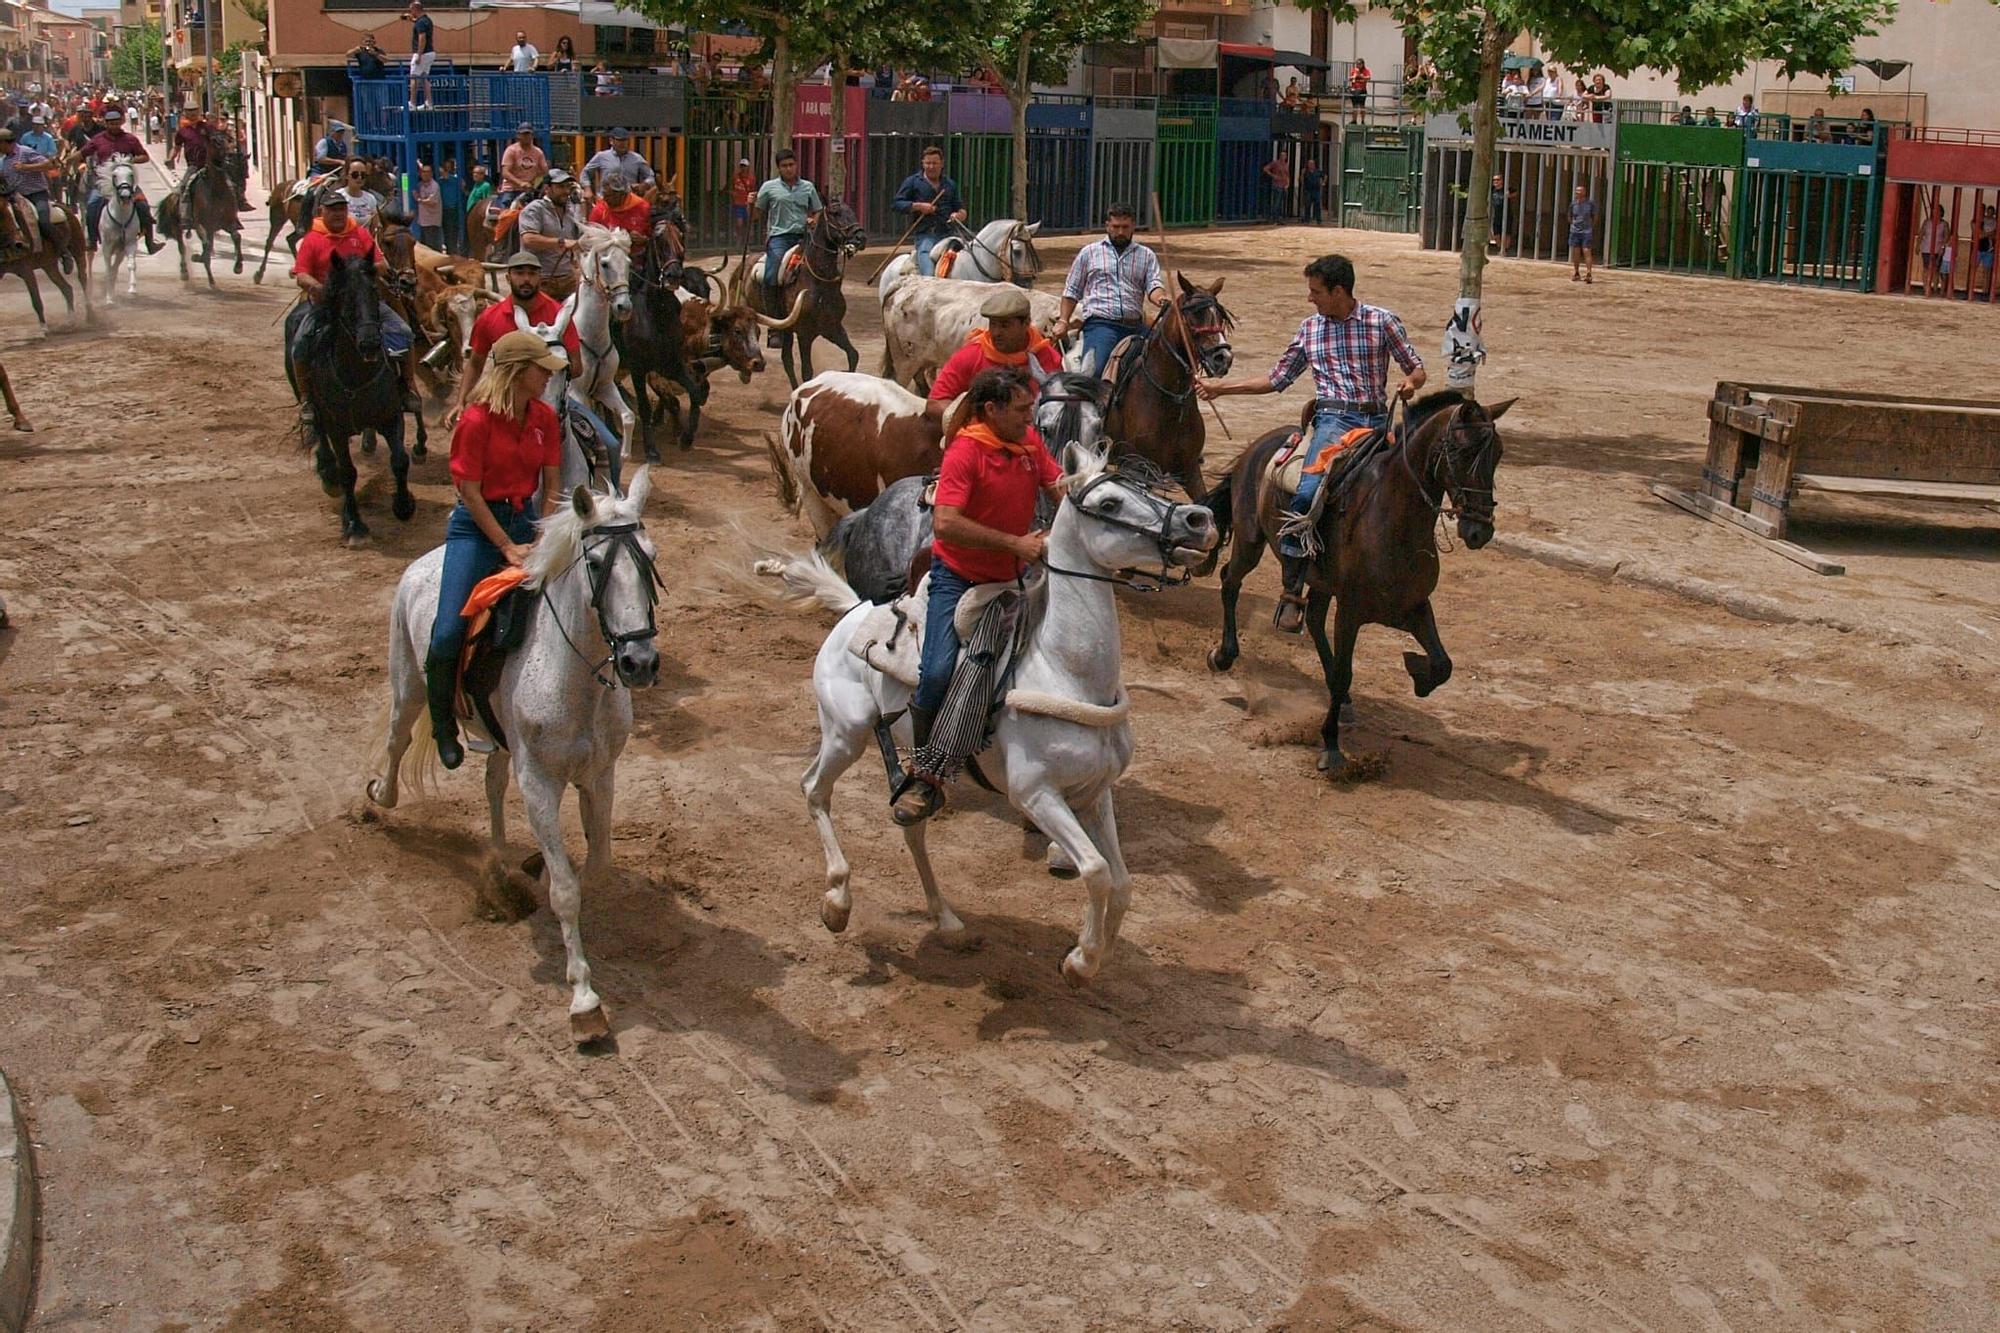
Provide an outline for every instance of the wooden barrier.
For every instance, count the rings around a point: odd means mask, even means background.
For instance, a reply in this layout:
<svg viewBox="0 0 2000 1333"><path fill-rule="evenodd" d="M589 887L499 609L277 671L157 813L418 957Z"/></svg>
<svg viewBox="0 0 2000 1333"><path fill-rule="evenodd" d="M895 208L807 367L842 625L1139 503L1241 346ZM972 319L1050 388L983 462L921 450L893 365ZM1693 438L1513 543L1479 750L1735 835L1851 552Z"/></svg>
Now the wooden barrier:
<svg viewBox="0 0 2000 1333"><path fill-rule="evenodd" d="M1707 409L1711 432L1699 494L1691 495L1656 485L1654 493L1692 512L1742 528L1788 558L1824 573L1842 573L1844 567L1786 541L1794 498L1803 492L2000 505L2000 399L1955 399L1720 382Z"/></svg>

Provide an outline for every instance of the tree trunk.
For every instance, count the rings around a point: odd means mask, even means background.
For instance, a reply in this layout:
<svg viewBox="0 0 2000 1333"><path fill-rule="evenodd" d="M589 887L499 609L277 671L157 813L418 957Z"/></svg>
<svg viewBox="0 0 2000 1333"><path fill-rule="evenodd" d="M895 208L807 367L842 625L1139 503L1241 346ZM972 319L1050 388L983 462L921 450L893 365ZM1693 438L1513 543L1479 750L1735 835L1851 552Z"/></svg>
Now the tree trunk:
<svg viewBox="0 0 2000 1333"><path fill-rule="evenodd" d="M1474 134L1466 214L1461 245L1460 293L1444 339L1447 386L1472 394L1478 365L1485 357L1480 308L1488 245L1492 237L1491 182L1496 151L1499 84L1503 57L1515 34L1487 17L1482 32L1478 92L1472 112Z"/></svg>
<svg viewBox="0 0 2000 1333"><path fill-rule="evenodd" d="M787 31L781 25L773 36L772 81L773 110L772 115L772 153L793 147L793 129L796 74L793 63L793 55Z"/></svg>
<svg viewBox="0 0 2000 1333"><path fill-rule="evenodd" d="M1010 103L1012 118L1011 173L1010 207L1014 218L1021 221L1029 221L1027 196L1028 188L1028 159L1026 113L1033 94L1030 79L1031 47L1027 34L1022 34L1012 81L1002 81Z"/></svg>
<svg viewBox="0 0 2000 1333"><path fill-rule="evenodd" d="M829 69L830 94L831 98L829 159L826 202L843 199L847 191L847 175L845 91L846 50L837 47L832 54Z"/></svg>

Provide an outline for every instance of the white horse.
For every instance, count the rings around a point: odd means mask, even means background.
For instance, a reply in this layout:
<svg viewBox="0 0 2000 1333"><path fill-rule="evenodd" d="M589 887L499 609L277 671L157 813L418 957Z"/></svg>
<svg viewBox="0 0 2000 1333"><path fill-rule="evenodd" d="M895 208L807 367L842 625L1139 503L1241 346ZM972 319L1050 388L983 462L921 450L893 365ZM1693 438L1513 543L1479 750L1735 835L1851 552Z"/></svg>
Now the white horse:
<svg viewBox="0 0 2000 1333"><path fill-rule="evenodd" d="M573 369L568 390L585 403L596 403L607 417L617 422L621 454L629 445L636 427L636 415L616 385L621 359L611 334L613 322L625 323L633 312L630 292L631 234L623 229L588 225L583 227L578 252L578 286L574 296L575 326L580 338L582 366Z"/></svg>
<svg viewBox="0 0 2000 1333"><path fill-rule="evenodd" d="M131 156L119 154L97 167L97 190L106 202L99 221L100 248L106 265L106 303L113 304L120 270L129 260L128 296L136 296L137 256L142 227L137 210L137 173Z"/></svg>
<svg viewBox="0 0 2000 1333"><path fill-rule="evenodd" d="M1111 787L1129 764L1133 746L1122 679L1119 622L1113 591L1141 566L1189 568L1217 543L1217 528L1208 509L1166 499L1151 480L1089 455L1066 480L1067 494L1048 535L1045 603L1026 644L988 749L978 757L981 770L1053 843L1083 879L1090 899L1079 941L1062 962L1063 975L1076 984L1095 976L1115 939L1130 898L1130 879L1119 848ZM821 750L800 781L812 821L823 840L827 884L820 915L829 931L844 931L851 912L849 869L830 818L830 797L838 777L868 749L880 721L905 711L914 689L856 656L857 634L881 609L863 601L815 555L787 566L787 582L843 615L817 655L813 675L822 735ZM903 830L937 931L947 941L963 937L964 925L938 889L925 844L927 823ZM921 621L925 589L897 605ZM908 740L906 718L895 728Z"/></svg>
<svg viewBox="0 0 2000 1333"><path fill-rule="evenodd" d="M952 279L985 282L1008 282L1030 287L1042 269L1041 259L1033 243L1041 223L1032 224L1013 219L994 219L974 234L954 235L939 243L933 250L933 259L941 262L945 254L954 250L960 252L945 276Z"/></svg>
<svg viewBox="0 0 2000 1333"><path fill-rule="evenodd" d="M490 814L489 876L505 877L504 808L510 761L549 880L549 903L560 923L572 993L569 1008L572 1035L579 1044L604 1036L610 1029L583 950L579 922L582 885L600 885L611 871L614 769L633 723L629 688L653 685L660 665L655 644L656 551L641 522L650 480L642 467L626 496L578 488L546 518L526 564L535 603L523 643L506 660L491 701L507 747L490 752L484 779ZM368 799L387 809L397 805L402 763L416 733L411 779L419 782L436 750L427 721L424 663L437 608L443 556L439 547L412 562L400 580L392 611L389 672L391 691L385 766L367 785ZM588 853L580 882L562 840L561 801L569 786L577 788ZM474 740L483 739L483 727L467 724Z"/></svg>

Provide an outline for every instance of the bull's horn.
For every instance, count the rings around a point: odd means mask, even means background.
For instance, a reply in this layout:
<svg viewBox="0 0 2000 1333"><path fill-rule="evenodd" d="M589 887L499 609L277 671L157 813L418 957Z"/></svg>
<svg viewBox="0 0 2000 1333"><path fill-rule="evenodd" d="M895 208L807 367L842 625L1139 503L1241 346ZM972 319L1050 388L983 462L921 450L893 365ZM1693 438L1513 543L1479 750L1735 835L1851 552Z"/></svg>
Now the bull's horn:
<svg viewBox="0 0 2000 1333"><path fill-rule="evenodd" d="M717 266L713 269L700 269L698 265L696 270L711 276L719 275L728 267L731 257L725 252L718 261Z"/></svg>
<svg viewBox="0 0 2000 1333"><path fill-rule="evenodd" d="M788 316L781 322L761 313L752 311L754 318L763 326L772 332L785 332L794 328L801 316L808 294L804 289L800 291Z"/></svg>

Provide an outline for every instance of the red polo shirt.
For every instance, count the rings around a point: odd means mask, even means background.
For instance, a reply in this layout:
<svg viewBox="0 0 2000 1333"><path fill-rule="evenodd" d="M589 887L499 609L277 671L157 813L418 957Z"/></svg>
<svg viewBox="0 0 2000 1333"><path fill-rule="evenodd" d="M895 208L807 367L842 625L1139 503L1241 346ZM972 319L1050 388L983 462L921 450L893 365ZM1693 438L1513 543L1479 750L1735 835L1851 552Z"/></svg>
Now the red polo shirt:
<svg viewBox="0 0 2000 1333"><path fill-rule="evenodd" d="M510 295L505 299L488 306L474 321L469 346L475 358L483 359L488 356L494 343L507 333L517 331L514 315L516 300ZM531 323L544 326L553 324L562 305L546 293L539 293L526 309ZM573 374L580 368L580 341L573 320L564 333L563 342Z"/></svg>
<svg viewBox="0 0 2000 1333"><path fill-rule="evenodd" d="M332 260L337 255L364 255L380 263L382 258L373 233L350 222L343 232L335 234L327 230L323 220L315 220L312 229L299 245L291 272L295 276L304 272L323 284L328 281Z"/></svg>
<svg viewBox="0 0 2000 1333"><path fill-rule="evenodd" d="M589 223L627 230L637 241L647 241L651 234L651 203L635 195L629 195L624 206L615 210L602 197L595 203L588 218Z"/></svg>
<svg viewBox="0 0 2000 1333"><path fill-rule="evenodd" d="M990 360L981 341L975 335L946 361L935 377L927 398L934 401L949 401L968 389L974 377L982 371L1003 364ZM1031 353L1045 374L1061 370L1061 355L1053 346L1045 342Z"/></svg>
<svg viewBox="0 0 2000 1333"><path fill-rule="evenodd" d="M1024 456L987 447L964 435L956 436L944 451L934 503L957 508L968 518L990 528L1015 535L1026 535L1032 528L1039 491L1059 480L1062 472L1032 425L1026 439L1032 450ZM963 548L939 538L933 540L933 553L959 575L974 582L1008 581L1020 577L1023 564L1009 552Z"/></svg>
<svg viewBox="0 0 2000 1333"><path fill-rule="evenodd" d="M561 464L561 430L554 410L538 399L530 402L524 421L517 422L477 404L466 407L453 434L450 452L450 472L455 483L477 482L481 496L489 501L506 501L520 506L533 495L543 469Z"/></svg>

